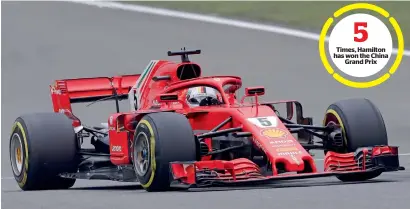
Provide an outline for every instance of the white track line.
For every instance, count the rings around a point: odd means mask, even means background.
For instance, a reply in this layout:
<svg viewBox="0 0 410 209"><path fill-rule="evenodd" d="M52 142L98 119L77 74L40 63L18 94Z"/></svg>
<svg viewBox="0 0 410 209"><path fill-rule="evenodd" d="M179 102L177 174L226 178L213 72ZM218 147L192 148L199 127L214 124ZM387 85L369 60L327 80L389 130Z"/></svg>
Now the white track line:
<svg viewBox="0 0 410 209"><path fill-rule="evenodd" d="M122 3L107 1L95 1L93 0L89 1L69 0L70 2L83 4L105 8L118 9L161 16L164 16L192 20L236 27L267 32L273 33L305 39L319 41L319 34L279 26L263 24L249 22L225 18L212 16L172 10L166 9L157 8L126 3ZM410 50L404 50L404 56L410 57ZM397 49L393 49L393 53L397 55Z"/></svg>

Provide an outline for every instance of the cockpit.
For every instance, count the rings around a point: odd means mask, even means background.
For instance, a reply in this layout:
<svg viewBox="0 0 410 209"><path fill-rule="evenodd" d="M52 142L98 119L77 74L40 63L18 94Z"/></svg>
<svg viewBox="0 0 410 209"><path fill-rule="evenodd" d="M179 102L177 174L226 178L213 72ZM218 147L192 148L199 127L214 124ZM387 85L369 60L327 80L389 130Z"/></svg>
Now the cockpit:
<svg viewBox="0 0 410 209"><path fill-rule="evenodd" d="M210 106L219 105L223 104L222 98L219 91L216 89L212 87L204 86L200 86L196 87L193 87L188 89L186 95L186 100L188 104L190 107L203 106Z"/></svg>
<svg viewBox="0 0 410 209"><path fill-rule="evenodd" d="M172 94L177 95L179 103L183 103L184 106L188 105L190 107L216 106L228 104L233 104L237 103L236 98L236 92L241 86L241 81L239 77L229 76L215 76L211 77L203 77L196 79L187 80L175 83L165 90L164 94ZM173 106L178 104L174 102Z"/></svg>

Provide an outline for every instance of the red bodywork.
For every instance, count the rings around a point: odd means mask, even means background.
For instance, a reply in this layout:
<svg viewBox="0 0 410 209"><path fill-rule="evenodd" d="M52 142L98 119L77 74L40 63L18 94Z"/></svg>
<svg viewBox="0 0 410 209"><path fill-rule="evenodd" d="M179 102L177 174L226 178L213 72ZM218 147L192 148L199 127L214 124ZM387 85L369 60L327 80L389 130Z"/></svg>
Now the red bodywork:
<svg viewBox="0 0 410 209"><path fill-rule="evenodd" d="M233 120L219 129L242 127L243 132L252 132L253 143L265 153L272 167L272 176L262 176L258 166L249 159L236 159L228 161L209 160L209 157L205 157L200 161L191 163L177 162L171 164L172 171L175 178L187 184L195 184L197 173L205 169L217 169L225 171L225 174L218 174L215 178L229 182L248 180L264 180L274 178L282 178L295 176L315 176L338 172L350 172L365 171L365 167L357 167L357 162L353 153L347 154L340 154L332 152L328 152L324 160L326 173L318 173L313 157L304 149L298 141L278 118L275 112L271 107L259 104L258 96L265 94L262 86L245 90L262 89L256 96L244 95L255 99L253 103L236 98L236 91L242 87L241 77L231 76L219 76L201 77L201 69L199 65L191 62L183 63L176 63L164 60L159 61L152 61L143 74L120 76L113 79L113 84L119 94L128 94L129 91L140 92L139 110L119 113L113 113L108 117L111 161L115 165L126 165L131 164L131 149L135 124L141 117L150 112L173 111L186 115L191 124L193 130L210 130L231 116ZM55 112L63 112L73 120L73 126L80 126L81 122L72 112L71 103L89 101L114 95L110 82L110 78L100 77L102 78L87 78L59 80L51 87L51 94ZM196 86L209 86L219 90L222 105L190 108L186 101L186 92L188 88ZM158 96L163 94L178 95L178 99L172 102L159 101ZM265 128L254 121L261 117L270 117L271 127ZM392 155L397 155L397 151L386 146L384 152L379 154ZM278 174L277 164L282 164L288 173ZM138 89L136 83L140 75L145 78L139 80ZM112 146L121 147L121 149L112 150ZM185 75L181 71L182 67L186 70ZM154 79L162 76L168 79ZM205 140L210 146L211 140ZM302 174L289 174L289 173L304 173ZM289 101L277 101L282 103Z"/></svg>

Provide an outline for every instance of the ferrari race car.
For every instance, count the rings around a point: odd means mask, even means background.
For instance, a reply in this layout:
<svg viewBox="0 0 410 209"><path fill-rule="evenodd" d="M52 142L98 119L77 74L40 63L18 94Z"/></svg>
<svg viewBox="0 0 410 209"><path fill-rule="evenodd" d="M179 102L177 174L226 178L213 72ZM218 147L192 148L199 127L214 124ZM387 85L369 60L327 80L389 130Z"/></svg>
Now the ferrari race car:
<svg viewBox="0 0 410 209"><path fill-rule="evenodd" d="M237 100L237 94L242 85L242 78L234 76L201 76L201 66L190 61L188 55L199 54L201 50L189 51L182 50L177 52L168 52L168 56L181 56L182 62L162 60L152 60L141 74L112 77L100 77L57 80L50 88L54 112L21 115L15 120L10 139L10 160L15 179L22 190L65 189L72 187L77 179L92 179L137 182L147 191L163 191L175 188L184 189L195 187L226 186L266 183L281 180L334 176L342 181L361 181L377 177L383 172L404 170L399 164L398 147L389 145L386 129L381 113L373 103L366 99L349 99L336 102L330 105L325 113L322 125L313 125L312 118L303 116L302 105L297 101L263 102L260 97L266 93L263 86L245 88L243 97ZM94 103L103 100L114 100L116 105L116 112L109 113L106 123L96 126L87 126L72 112L72 104L88 102ZM314 149L324 150L324 170L320 171L310 151ZM119 100L129 99L130 110L125 112L119 111ZM85 148L84 141L89 140L93 148ZM278 105L284 105L284 110L279 111ZM211 90L217 93L208 94Z"/></svg>

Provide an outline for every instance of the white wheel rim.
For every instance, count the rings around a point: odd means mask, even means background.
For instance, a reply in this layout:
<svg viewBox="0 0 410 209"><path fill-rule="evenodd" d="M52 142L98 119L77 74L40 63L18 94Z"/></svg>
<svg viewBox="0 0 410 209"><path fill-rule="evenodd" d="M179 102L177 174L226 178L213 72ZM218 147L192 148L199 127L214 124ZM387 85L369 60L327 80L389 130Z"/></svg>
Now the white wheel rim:
<svg viewBox="0 0 410 209"><path fill-rule="evenodd" d="M23 152L23 148L21 138L17 133L12 134L12 138L10 147L11 151L10 149L11 160L13 172L16 176L19 176L21 174L23 166L24 157Z"/></svg>

